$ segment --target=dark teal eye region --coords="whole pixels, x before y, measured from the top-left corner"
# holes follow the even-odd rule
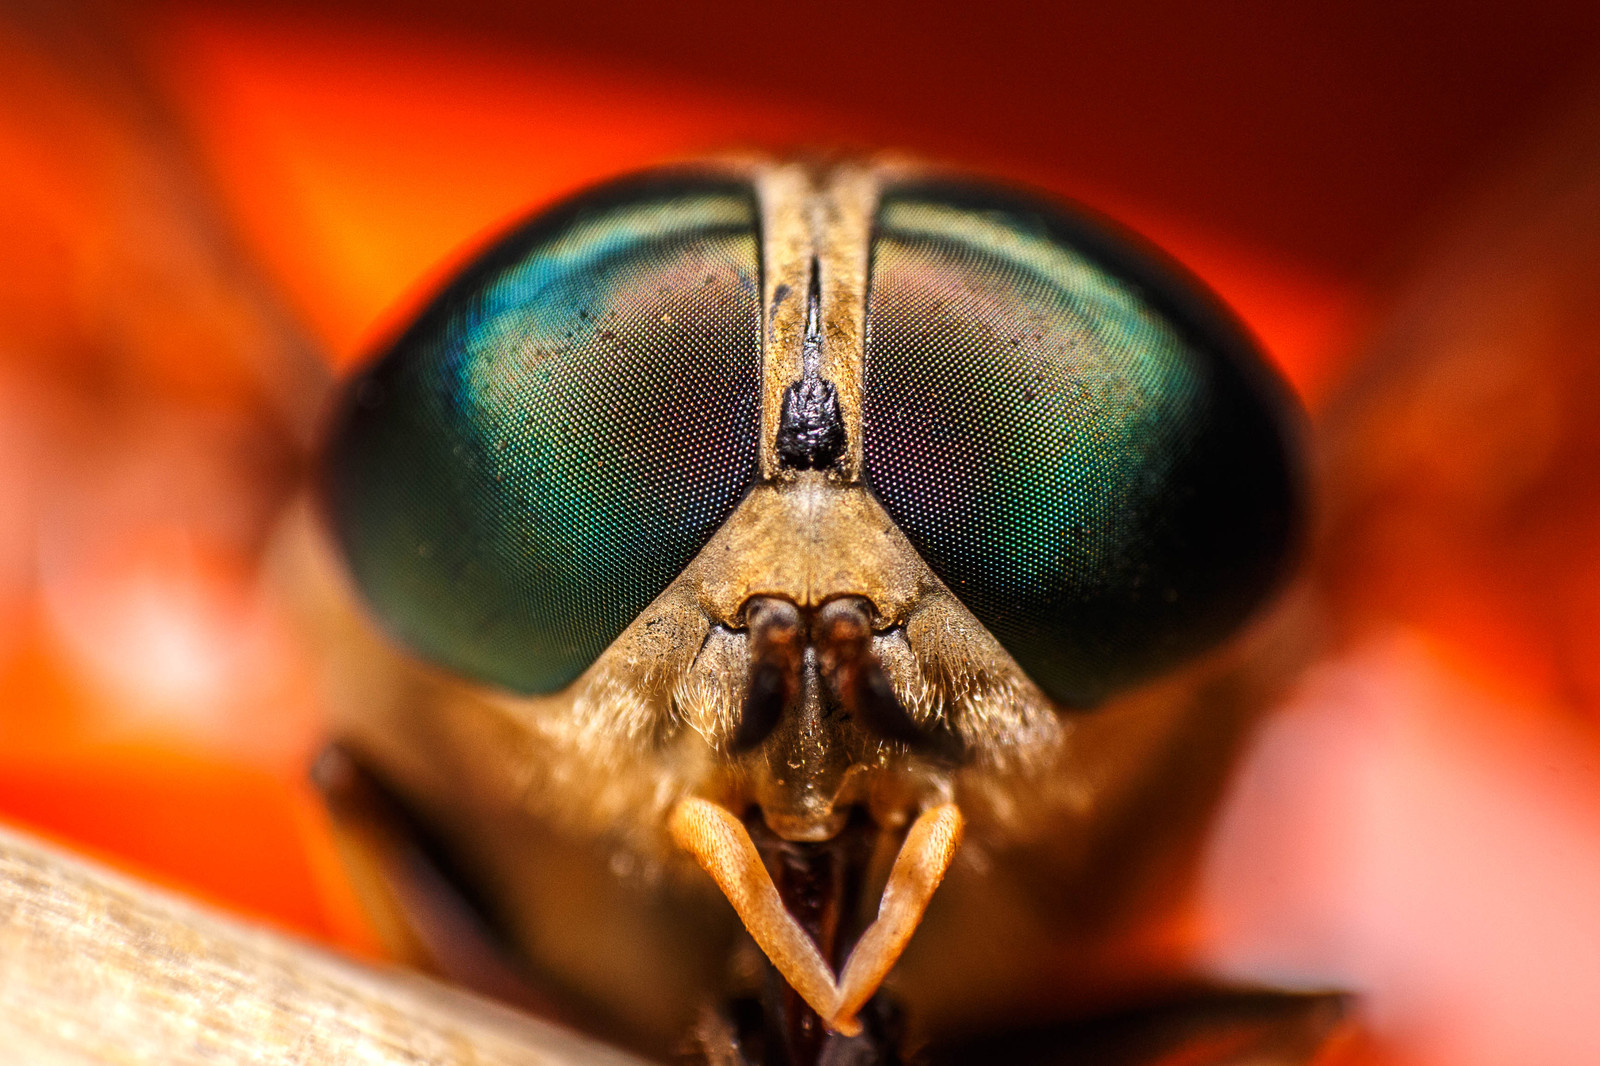
[[[1295,546],[1301,503],[1291,401],[1245,337],[1196,283],[1125,237],[1088,218],[1011,193],[964,185],[939,184],[892,188],[881,202],[873,246],[865,375],[863,456],[870,487],[937,574],[1053,699],[1087,707],[1222,640],[1274,586]]]
[[[554,692],[572,682],[684,568],[729,514],[756,475],[760,365],[759,272],[756,205],[748,183],[678,173],[635,179],[584,194],[536,218],[491,247],[438,297],[378,363],[352,383],[326,453],[325,494],[333,528],[363,595],[386,628],[425,658],[475,679],[522,693]]]

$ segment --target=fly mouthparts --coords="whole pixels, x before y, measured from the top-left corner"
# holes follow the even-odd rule
[[[691,854],[715,881],[767,959],[831,1030],[850,1036],[862,1031],[857,1014],[876,992],[903,951],[950,866],[963,834],[966,820],[953,802],[923,810],[906,834],[882,894],[877,914],[855,945],[837,977],[820,952],[817,944],[788,910],[745,825],[727,809],[704,799],[682,799],[669,818],[669,830],[676,843]]]

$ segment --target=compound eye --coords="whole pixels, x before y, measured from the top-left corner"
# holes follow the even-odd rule
[[[492,246],[445,289],[374,366],[351,383],[325,453],[324,490],[332,528],[361,592],[385,628],[429,661],[475,679],[521,693],[553,692],[572,682],[671,581],[706,543],[755,477],[760,361],[759,274],[755,201],[747,183],[679,173],[635,179],[583,194],[535,218]]]
[[[1099,222],[1009,192],[944,183],[891,188],[880,205],[873,246],[866,354],[863,447],[869,485],[930,566],[1048,694],[1068,706],[1089,706],[1216,643],[1239,624],[1282,575],[1295,546],[1301,502],[1291,400],[1240,330],[1194,280]]]

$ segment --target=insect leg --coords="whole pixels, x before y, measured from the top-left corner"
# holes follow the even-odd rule
[[[926,1066],[1176,1066],[1300,1066],[1333,1061],[1365,1061],[1354,1002],[1348,996],[1329,992],[1285,993],[1246,988],[1201,986],[1166,989],[1146,1001],[1116,1006],[1105,1014],[985,1031],[926,1048]]]
[[[503,940],[481,906],[435,845],[420,819],[347,746],[334,742],[325,748],[312,770],[313,782],[322,794],[333,819],[339,843],[384,942],[402,959],[477,991],[550,1017],[560,1017],[553,1003],[537,992],[507,958]]]

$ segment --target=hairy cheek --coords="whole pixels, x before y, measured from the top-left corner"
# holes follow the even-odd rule
[[[1356,990],[1373,1033],[1403,1063],[1467,1066],[1496,1063],[1549,1064],[1600,1061],[1600,1030],[1591,1024],[1592,1005],[1600,998],[1600,906],[1600,751],[1593,736],[1556,711],[1468,679],[1471,669],[1412,633],[1394,633],[1320,667],[1259,737],[1233,787],[1206,865],[1201,888],[1211,964],[1234,977]]]

